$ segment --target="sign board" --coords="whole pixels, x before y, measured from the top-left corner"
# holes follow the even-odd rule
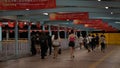
[[[51,13],[49,16],[50,20],[68,20],[81,19],[89,19],[89,15],[88,12],[77,12],[75,13]]]
[[[56,6],[56,0],[0,0],[0,10],[24,10],[29,9],[31,10],[34,9],[32,10],[37,9],[42,9],[55,8]]]

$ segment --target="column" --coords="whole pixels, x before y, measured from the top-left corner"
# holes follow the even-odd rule
[[[0,25],[0,41],[2,41],[2,27]]]
[[[0,25],[0,55],[2,52],[2,27]]]
[[[28,24],[28,53],[30,50],[31,45],[30,47],[31,44],[31,27],[32,23],[30,21]]]
[[[9,40],[9,30],[7,30],[6,33],[6,40]]]
[[[86,31],[86,35],[90,34],[89,33],[87,29]]]
[[[19,54],[18,47],[18,21],[16,21],[15,28],[15,54],[17,58]]]
[[[44,22],[42,20],[40,23],[42,26],[42,31],[46,31],[45,30]]]
[[[42,25],[42,30],[45,31],[45,27],[46,26]]]
[[[60,37],[60,26],[58,24],[58,37]]]
[[[63,27],[65,28],[65,32],[64,30],[65,34],[65,39],[67,39],[67,27]]]
[[[80,30],[80,35],[82,35],[81,31]]]
[[[48,29],[50,37],[51,35],[52,37],[51,26],[52,25],[49,25],[49,29]]]
[[[31,31],[30,33],[31,27],[31,23],[29,23],[28,28],[28,38],[29,42],[31,38]]]

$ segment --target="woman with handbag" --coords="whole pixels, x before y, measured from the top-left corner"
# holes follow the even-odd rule
[[[54,50],[54,58],[53,56],[54,59],[57,58],[58,54],[58,52],[60,44],[60,37],[59,39],[58,35],[53,35],[52,38],[52,43]]]

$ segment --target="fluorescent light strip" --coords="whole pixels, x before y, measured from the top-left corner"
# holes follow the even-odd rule
[[[102,0],[97,0],[100,1]]]
[[[119,23],[120,25],[120,22],[116,22],[114,23]]]
[[[110,7],[105,7],[107,9]]]

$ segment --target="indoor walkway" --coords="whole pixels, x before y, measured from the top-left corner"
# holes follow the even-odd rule
[[[11,60],[4,62],[0,62],[0,68],[120,68],[120,46],[108,46],[105,52],[106,53],[101,52],[99,48],[98,47],[95,51],[88,53],[84,48],[80,50],[79,48],[76,48],[75,53],[75,58],[73,59],[70,58],[69,54],[69,50],[65,50],[61,52],[63,53],[57,57],[59,58],[56,59],[53,59],[53,58],[52,54],[51,56],[47,56],[45,59],[41,59],[39,55],[37,55],[33,57],[28,57],[15,60]]]

